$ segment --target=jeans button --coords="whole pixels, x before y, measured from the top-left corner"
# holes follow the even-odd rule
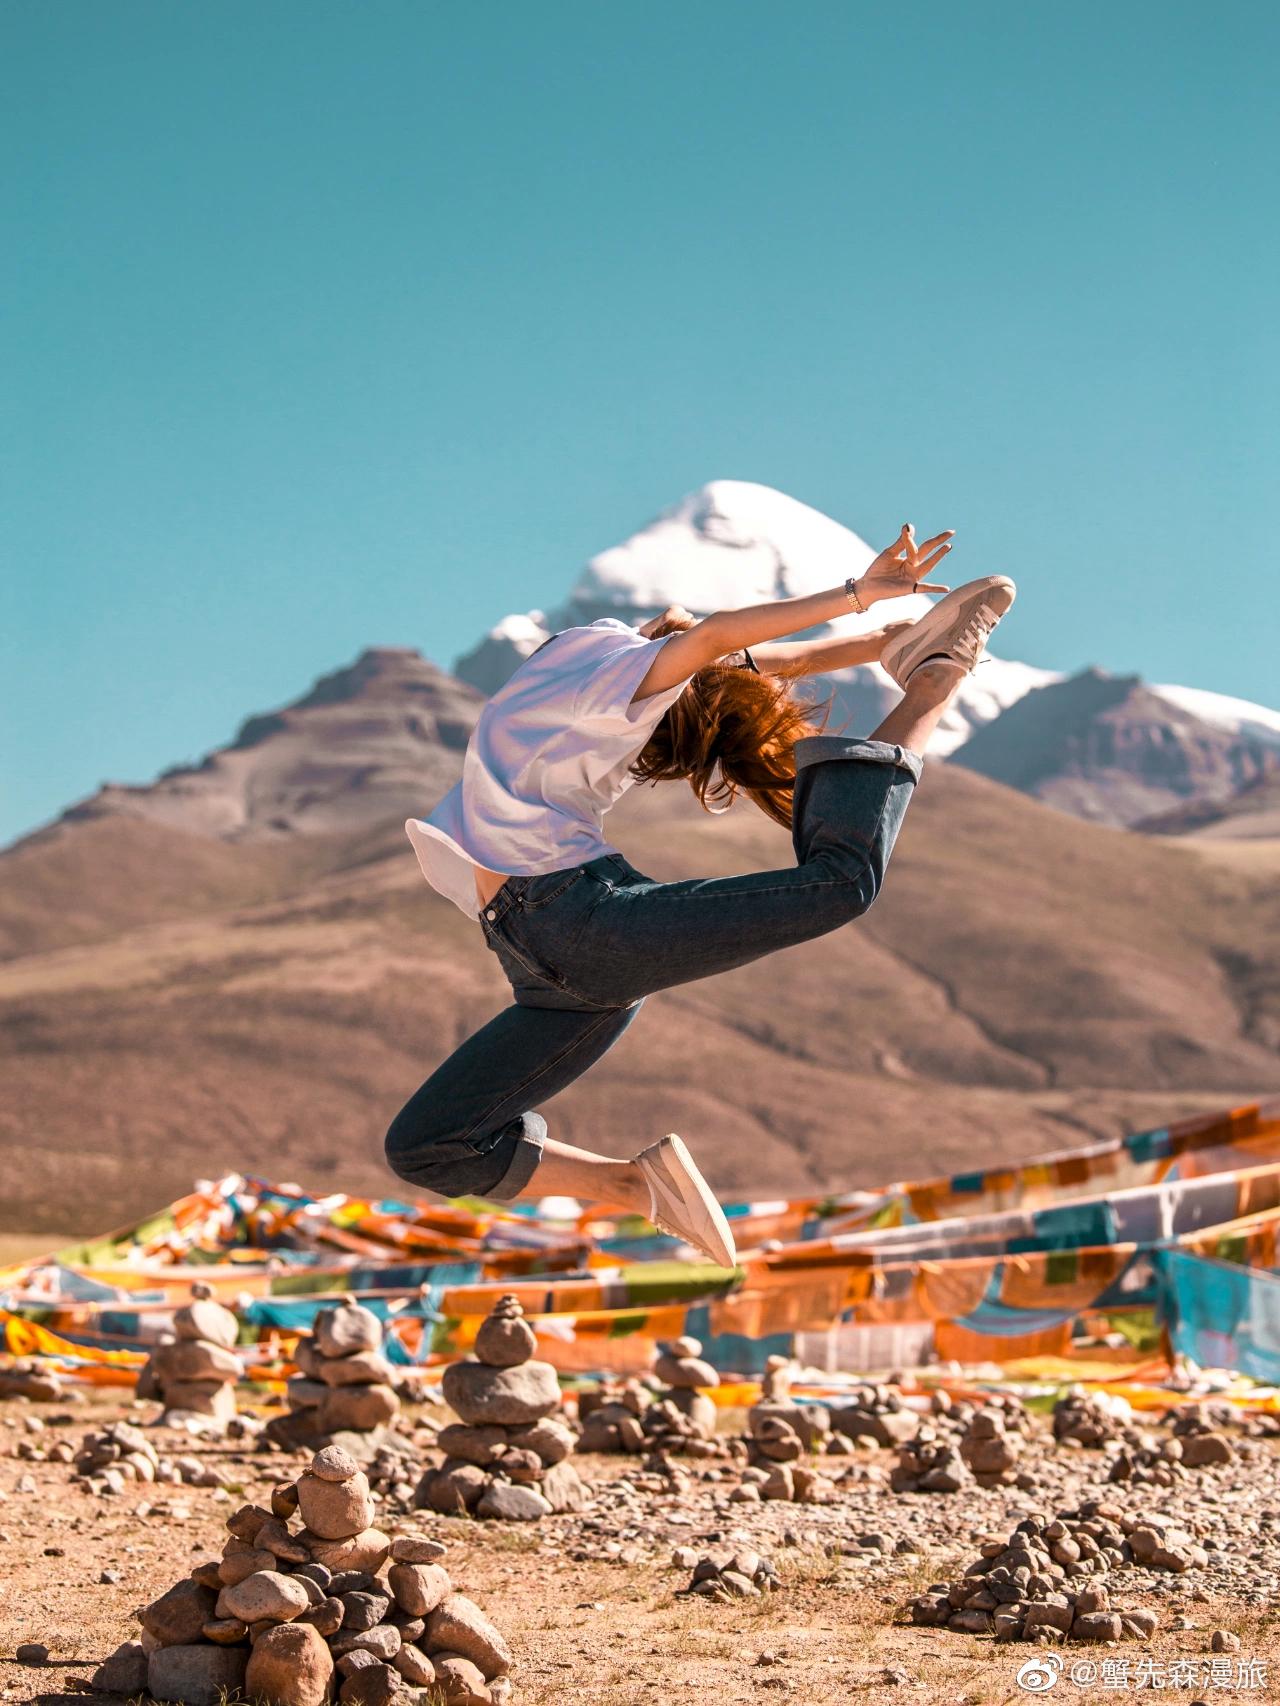
[[[485,916],[488,921],[494,921],[496,917],[496,913],[494,909],[490,908],[485,911]]]

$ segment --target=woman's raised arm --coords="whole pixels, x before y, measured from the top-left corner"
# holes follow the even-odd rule
[[[862,577],[830,591],[712,614],[686,631],[670,636],[659,644],[654,661],[633,697],[633,703],[671,688],[728,653],[787,636],[886,599],[908,595],[917,590],[945,592],[947,587],[920,584],[950,550],[953,533],[949,530],[917,545],[910,524],[905,524],[897,540],[874,560]]]

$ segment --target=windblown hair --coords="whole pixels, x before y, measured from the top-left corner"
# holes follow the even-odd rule
[[[747,794],[766,815],[786,828],[791,826],[795,772],[794,747],[798,739],[818,733],[825,724],[825,707],[800,699],[785,680],[759,674],[743,663],[724,658],[698,671],[675,702],[667,710],[631,767],[631,775],[644,782],[686,779],[704,810],[726,811],[740,793]],[[693,621],[671,619],[655,629],[654,638],[690,628]]]

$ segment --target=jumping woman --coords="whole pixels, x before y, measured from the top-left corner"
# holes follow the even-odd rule
[[[405,825],[427,881],[478,922],[514,992],[514,1003],[467,1041],[414,1094],[392,1123],[385,1143],[389,1163],[400,1178],[446,1196],[571,1196],[632,1209],[727,1267],[735,1262],[734,1240],[718,1203],[679,1137],[669,1135],[629,1160],[615,1160],[554,1140],[536,1106],[574,1082],[618,1040],[650,993],[735,968],[842,926],[868,910],[879,889],[934,729],[1016,594],[1012,580],[991,576],[952,591],[922,617],[846,640],[773,641],[916,590],[949,592],[925,580],[952,547],[949,531],[917,545],[908,525],[862,576],[830,591],[694,618],[674,608],[639,629],[610,618],[558,633],[527,659],[481,712],[466,753],[462,779],[426,819]],[[634,782],[685,778],[706,809],[723,809],[744,792],[772,819],[792,829],[796,866],[737,877],[659,883],[635,871],[604,837],[603,815]],[[822,734],[789,683],[797,677],[878,659],[905,696],[868,739]]]

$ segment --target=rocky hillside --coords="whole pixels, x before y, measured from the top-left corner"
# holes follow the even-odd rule
[[[209,754],[198,766],[171,769],[150,786],[107,785],[66,812],[65,821],[80,822],[120,815],[143,817],[181,831],[239,841],[294,835],[346,834],[429,805],[455,781],[482,696],[407,648],[369,648],[352,665],[321,678],[306,695],[284,709],[249,717],[230,744]]]
[[[1232,841],[1280,841],[1280,773],[1272,772],[1261,776],[1226,798],[1198,799],[1147,819],[1136,826],[1146,834],[1192,836],[1205,840]]]
[[[1212,726],[1155,693],[1135,677],[1115,677],[1091,670],[1030,692],[974,734],[952,755],[954,762],[1030,794],[1063,811],[1101,823],[1134,825],[1187,800],[1220,801],[1265,775],[1280,774],[1280,747],[1268,746],[1242,733]]]
[[[656,996],[619,1046],[550,1109],[559,1135],[622,1155],[670,1128],[684,1132],[727,1194],[795,1193],[1022,1157],[1280,1087],[1280,921],[1275,868],[1237,872],[1189,846],[1086,825],[956,766],[931,767],[907,822],[884,895],[862,923],[744,970]],[[402,1099],[507,993],[474,925],[423,885],[398,819],[347,837],[282,837],[227,843],[125,815],[63,825],[49,843],[0,857],[0,912],[13,956],[0,966],[0,1146],[11,1159],[0,1228],[88,1231],[144,1211],[212,1172],[239,1168],[327,1189],[398,1190],[381,1161],[381,1134]],[[658,876],[727,873],[788,862],[788,839],[747,806],[712,820],[678,784],[632,793],[619,809],[616,837],[636,864]]]

